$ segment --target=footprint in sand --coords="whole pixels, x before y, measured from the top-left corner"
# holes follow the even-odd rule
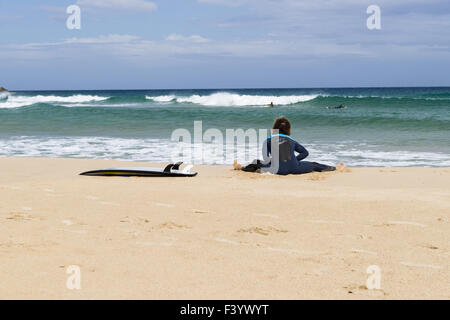
[[[145,217],[139,216],[135,218],[131,218],[127,216],[122,218],[121,218],[120,222],[123,223],[129,223],[142,224],[149,223],[150,221],[149,219]]]
[[[400,264],[410,267],[426,268],[437,269],[441,269],[442,267],[440,266],[424,264],[420,263],[406,262],[400,262]]]
[[[241,233],[248,233],[252,234],[254,233],[266,236],[270,234],[271,233],[285,233],[289,232],[286,230],[278,229],[273,227],[263,228],[257,227],[254,227],[246,229],[241,229],[236,232]]]
[[[425,245],[421,245],[420,247],[433,250],[437,250],[440,249],[436,246],[429,244],[423,244]]]
[[[389,225],[409,225],[413,226],[426,227],[426,225],[420,223],[405,221],[387,221],[389,222],[385,225],[391,226]]]
[[[9,242],[1,243],[0,244],[0,248],[4,248],[8,249],[11,248],[18,248],[16,247],[23,248],[30,248],[30,246],[25,244],[26,243],[21,242],[7,241]]]
[[[192,212],[198,214],[206,214],[211,213],[211,212],[204,210],[192,209]]]
[[[21,221],[32,220],[41,220],[40,218],[32,216],[33,215],[25,213],[17,212],[10,212],[10,216],[6,217],[7,220]]]
[[[348,294],[360,294],[366,296],[371,296],[378,297],[385,296],[388,294],[382,289],[376,289],[370,290],[365,286],[367,285],[361,285],[359,286],[355,284],[351,284],[342,288],[346,289]]]
[[[87,230],[76,230],[72,228],[81,227],[85,228],[89,226],[88,225],[82,222],[76,221],[76,218],[75,221],[71,219],[65,219],[61,221],[62,224],[70,228],[66,229],[55,229],[58,231],[62,231],[72,233],[83,234],[87,233]]]
[[[374,255],[377,255],[377,252],[371,251],[360,249],[351,249],[351,252],[354,253],[362,253]]]
[[[180,225],[173,222],[165,222],[167,223],[160,224],[158,228],[161,229],[192,229],[188,226],[184,225]]]
[[[143,223],[148,223],[151,221],[146,217],[138,216],[136,219],[138,223],[142,224]]]

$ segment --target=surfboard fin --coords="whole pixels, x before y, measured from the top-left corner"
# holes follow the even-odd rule
[[[178,162],[174,165],[173,165],[172,169],[175,170],[179,170],[181,165],[184,163],[180,161],[181,162]]]
[[[174,164],[169,164],[165,167],[163,171],[166,173],[170,173],[173,170],[179,170],[180,166],[184,163],[182,162],[178,162]]]
[[[171,169],[173,168],[174,164],[170,164],[168,165],[164,168],[163,172],[168,173],[170,173]]]

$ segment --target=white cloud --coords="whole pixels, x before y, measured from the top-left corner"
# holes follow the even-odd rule
[[[103,44],[124,43],[128,43],[134,40],[140,39],[138,38],[140,37],[129,35],[124,35],[113,34],[106,36],[102,36],[90,38],[77,38],[75,37],[67,39],[62,43],[66,44]]]
[[[218,41],[210,42],[206,39],[196,35],[187,37],[173,33],[164,40],[155,41],[143,39],[136,36],[112,34],[104,36],[81,38],[70,38],[57,42],[30,43],[4,46],[0,46],[0,57],[18,58],[23,57],[30,58],[45,57],[50,58],[64,56],[68,57],[76,55],[73,45],[84,46],[80,50],[87,55],[91,51],[101,56],[111,56],[134,59],[138,57],[145,59],[152,59],[158,56],[162,57],[173,56],[184,56],[192,58],[196,56],[227,57],[247,57],[290,56],[296,59],[311,55],[327,56],[343,54],[362,55],[369,55],[367,51],[356,45],[331,45],[325,42],[305,41],[301,43],[289,43],[276,40]],[[209,45],[199,45],[207,42]]]
[[[68,45],[77,44],[92,45],[103,44],[101,45],[110,44],[123,44],[130,43],[134,41],[139,40],[139,37],[130,35],[111,34],[106,36],[101,35],[97,37],[90,37],[78,38],[76,37],[68,38],[58,42],[35,42],[19,44],[11,44],[0,47],[6,50],[38,50],[47,48],[52,47],[64,47]]]
[[[102,9],[128,10],[149,11],[153,11],[157,9],[157,5],[153,2],[144,0],[78,0],[77,3],[81,8],[86,7],[90,7]]]
[[[388,7],[394,6],[405,5],[413,6],[416,5],[429,5],[442,4],[447,2],[447,0],[396,0],[394,4],[392,0],[379,0],[375,1],[371,0],[316,0],[314,1],[306,0],[236,0],[197,0],[198,3],[212,4],[228,6],[236,6],[246,4],[252,4],[259,7],[264,6],[272,6],[284,7],[288,6],[295,7],[300,7],[304,9],[325,9],[341,7],[342,8],[350,6],[367,6],[371,4],[375,4]]]
[[[179,34],[170,34],[166,39],[166,40],[171,41],[182,41],[186,42],[203,43],[209,42],[209,40],[205,38],[198,35],[192,35],[187,37]]]
[[[200,3],[211,4],[228,6],[239,6],[247,2],[249,2],[249,0],[198,0],[196,1]]]

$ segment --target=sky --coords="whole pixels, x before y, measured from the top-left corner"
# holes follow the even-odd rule
[[[429,86],[450,86],[450,0],[188,0],[0,0],[0,85],[13,90],[151,89],[226,88],[284,88],[351,87]],[[81,29],[69,29],[66,24],[69,17],[67,9],[71,4],[80,7]],[[369,5],[377,5],[380,9],[381,29],[368,29],[367,24]]]

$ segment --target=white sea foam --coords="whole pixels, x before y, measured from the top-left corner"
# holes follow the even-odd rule
[[[176,98],[176,96],[172,95],[165,95],[163,96],[155,96],[157,97],[146,96],[146,99],[151,100],[158,102],[170,102]]]
[[[194,164],[225,164],[229,165],[233,162],[225,158],[226,153],[233,152],[229,158],[236,159],[242,163],[248,163],[257,158],[261,158],[260,146],[239,144],[235,146],[226,145],[224,149],[220,150],[219,146],[213,143],[197,144],[191,147],[191,158],[187,159],[178,158],[176,154],[174,160],[172,156],[180,151],[180,144],[166,139],[132,138],[82,137],[32,137],[24,136],[5,139],[0,139],[0,156],[53,157],[61,157],[107,159],[158,162],[169,162],[182,160]],[[366,145],[357,146],[362,150],[350,147],[351,142],[339,145],[316,144],[306,145],[311,155],[307,160],[320,162],[333,165],[343,161],[349,166],[370,166],[397,167],[410,166],[433,167],[450,167],[450,154],[442,153],[407,151],[379,151],[373,150],[374,146]],[[191,145],[185,144],[183,148],[187,149]]]
[[[160,96],[152,97],[148,96],[145,98],[158,102],[169,102],[173,100],[179,103],[190,103],[207,106],[266,106],[272,102],[276,105],[288,105],[308,101],[315,99],[319,95],[309,95],[287,96],[270,96],[248,95],[243,95],[224,92],[203,96],[201,95],[194,95],[185,97],[179,96]]]
[[[416,166],[426,167],[435,166],[441,166],[445,167],[450,166],[450,155],[446,153],[410,151],[403,150],[391,151],[385,151],[377,150],[378,147],[364,144],[356,146],[351,141],[337,145],[315,144],[307,147],[311,155],[307,160],[329,163],[336,163],[343,161],[350,166],[380,166],[393,167]]]
[[[8,98],[10,95],[10,93],[8,92],[1,92],[0,95],[0,100],[4,100]]]
[[[67,97],[50,95],[48,96],[43,95],[31,96],[18,96],[12,95],[7,97],[9,98],[4,102],[0,102],[0,108],[14,108],[26,106],[38,103],[64,103],[69,104],[90,102],[97,101],[103,101],[108,99],[110,97],[105,97],[90,95],[82,95],[78,95],[66,96]]]
[[[142,107],[143,105],[139,103],[107,103],[97,104],[94,102],[90,101],[86,103],[81,103],[61,104],[65,107],[100,107],[105,108],[109,107],[114,108],[135,108]]]

